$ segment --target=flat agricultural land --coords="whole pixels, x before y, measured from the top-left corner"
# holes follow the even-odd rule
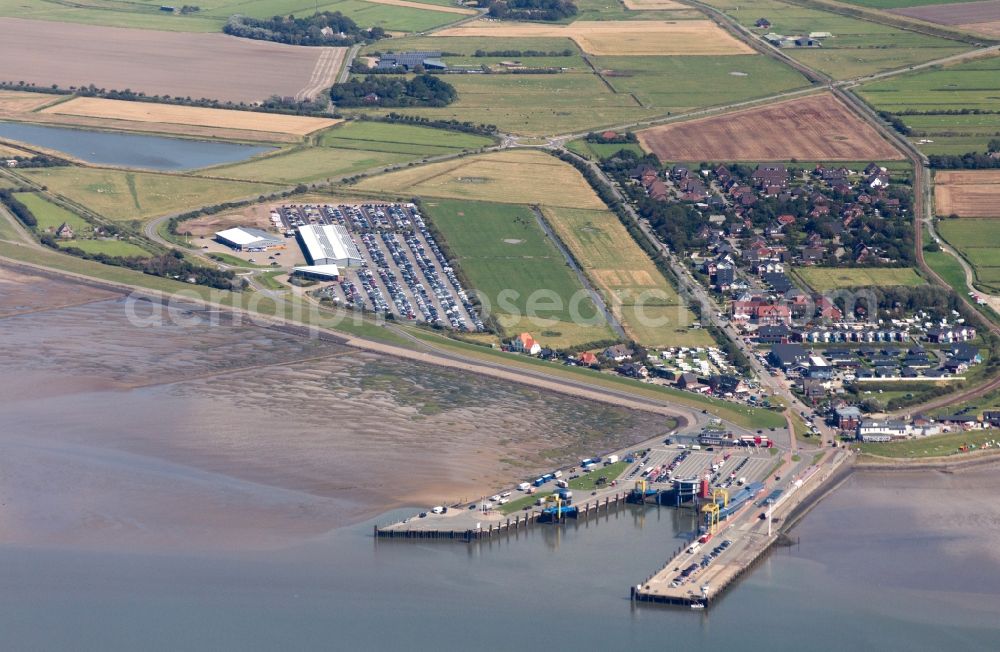
[[[605,208],[603,204],[586,181],[575,168],[545,153],[535,150],[508,150],[424,165],[362,180],[356,187],[360,190],[397,194],[403,196],[422,196],[510,203],[593,208]]]
[[[750,47],[733,37],[713,22],[706,20],[686,20],[677,22],[655,21],[579,21],[564,25],[548,25],[529,23],[476,23],[454,27],[437,32],[436,36],[453,37],[487,36],[500,39],[511,37],[569,37],[584,51],[596,55],[624,55],[637,56],[660,55],[727,55],[750,54],[754,52]]]
[[[427,10],[464,15],[476,15],[478,12],[474,9],[449,5],[439,5],[420,2],[415,2],[408,0],[366,0],[369,2],[397,7],[403,7],[422,10]]]
[[[519,205],[453,200],[434,200],[423,203],[431,222],[443,236],[455,261],[479,295],[482,303],[497,318],[507,337],[530,331],[543,345],[557,348],[577,346],[615,337],[606,323],[589,325],[573,319],[574,312],[587,320],[596,314],[596,308],[577,277],[555,245],[544,233],[530,207]],[[529,318],[529,301],[532,307]]]
[[[903,158],[899,152],[832,95],[821,94],[724,115],[655,127],[637,132],[641,145],[665,161],[693,161],[716,160],[744,161],[823,160],[898,160]]]
[[[20,113],[34,111],[63,97],[64,96],[32,92],[28,92],[5,90],[0,90],[0,112],[7,114]],[[4,64],[0,63],[0,70]]]
[[[709,4],[724,11],[748,29],[754,30],[754,23],[761,16],[767,17],[773,24],[767,31],[788,35],[805,34],[817,31],[831,32],[834,37],[822,39],[822,48],[789,48],[781,51],[787,55],[830,75],[835,79],[848,79],[872,73],[901,68],[918,63],[938,59],[969,50],[969,45],[951,40],[820,10],[819,2],[810,2],[808,7],[779,0],[707,0]],[[765,30],[755,30],[759,34]]]
[[[803,267],[796,268],[796,272],[814,291],[821,292],[845,288],[873,286],[917,286],[927,283],[911,268],[838,268]]]
[[[623,4],[627,9],[643,11],[654,10],[686,10],[691,8],[674,0],[623,0]]]
[[[42,109],[42,113],[113,119],[146,123],[159,123],[213,127],[287,134],[301,136],[335,125],[340,121],[334,119],[175,105],[127,101],[87,97],[79,97]]]
[[[961,171],[939,171],[935,173],[935,198],[936,214],[943,216],[956,214],[962,217],[1000,217],[1000,170],[965,170]]]
[[[313,95],[332,84],[347,49],[298,47],[232,37],[222,34],[191,34],[127,29],[0,17],[0,79],[23,80],[44,86],[54,84],[64,87],[92,84],[109,89],[130,89],[151,94],[236,101],[257,101],[273,95],[294,96],[309,92]]]
[[[227,19],[235,13],[257,18],[268,18],[275,15],[307,15],[315,11],[339,11],[363,26],[378,26],[393,32],[419,32],[442,26],[466,17],[465,10],[448,2],[429,2],[405,0],[336,0],[309,3],[284,0],[199,0],[199,11],[185,14],[160,11],[161,2],[146,0],[123,2],[116,0],[82,0],[68,4],[43,0],[0,0],[0,15],[41,20],[178,32],[220,32]]]
[[[944,4],[939,0],[844,0],[844,3],[876,9],[882,9],[886,10]],[[950,4],[957,4],[965,2],[974,2],[978,0],[953,0]]]
[[[361,149],[409,154],[420,154],[426,156],[445,154],[491,146],[494,142],[493,138],[460,132],[411,125],[359,120],[345,123],[324,133],[318,142],[323,146],[347,149]]]
[[[48,187],[49,191],[75,202],[110,220],[142,220],[166,214],[185,212],[202,206],[269,193],[275,190],[275,186],[263,184],[200,178],[191,176],[77,167],[23,169],[18,173]]]
[[[1000,0],[987,0],[983,1],[926,5],[914,7],[909,7],[894,9],[889,12],[942,25],[957,26],[968,31],[976,31],[995,36],[1000,34]]]
[[[705,346],[713,344],[710,335],[703,330],[689,328],[695,318],[674,289],[613,213],[609,211],[545,206],[543,212],[552,229],[567,247],[595,287],[602,293],[609,308],[619,317],[626,332],[632,339],[646,346]]]
[[[943,220],[939,222],[937,228],[942,237],[953,247],[972,265],[977,281],[992,293],[1000,287],[1000,218],[969,220]]]
[[[418,155],[324,147],[292,148],[269,156],[252,159],[247,162],[232,165],[202,169],[199,174],[207,177],[288,184],[307,183],[348,175],[367,170],[383,167],[416,159]]]
[[[910,138],[925,154],[958,154],[973,151],[984,152],[988,142],[1000,132],[1000,116],[996,112],[1000,86],[1000,57],[991,57],[942,68],[923,70],[863,85],[858,92],[869,103],[879,109],[894,113],[912,111],[918,114],[898,116],[911,130]],[[982,113],[959,114],[963,110],[978,110]]]

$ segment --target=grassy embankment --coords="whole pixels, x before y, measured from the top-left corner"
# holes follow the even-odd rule
[[[566,366],[526,356],[506,353],[485,347],[464,343],[427,331],[413,329],[413,335],[438,348],[493,364],[500,363],[510,367],[543,372],[554,376],[586,382],[594,386],[626,391],[647,398],[681,405],[697,410],[704,410],[740,426],[750,429],[773,428],[785,428],[785,419],[779,412],[740,405],[660,385],[645,383],[617,375],[602,373],[586,368]]]
[[[966,452],[959,449],[963,446],[967,446],[971,450],[980,449],[985,442],[994,442],[1000,439],[1000,430],[985,430],[984,431],[964,432],[930,436],[917,439],[883,443],[862,443],[857,445],[862,453],[874,456],[890,458],[909,459],[944,457],[956,455]]]

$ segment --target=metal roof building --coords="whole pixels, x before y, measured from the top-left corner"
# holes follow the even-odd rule
[[[427,69],[437,69],[442,70],[447,69],[447,65],[440,59],[442,52],[420,51],[415,52],[407,52],[392,54],[385,54],[380,57],[376,69],[383,70],[392,70],[397,68],[401,68],[405,70],[412,70],[418,66],[422,66]]]
[[[218,241],[240,251],[264,251],[274,248],[285,248],[285,241],[281,238],[260,229],[237,227],[218,232],[214,235]]]
[[[339,268],[335,265],[316,265],[312,266],[297,266],[293,267],[293,273],[308,278],[312,278],[320,280],[335,281],[339,280],[340,276]]]
[[[298,235],[304,252],[312,265],[336,265],[340,267],[358,267],[362,265],[363,259],[357,246],[343,227],[339,225],[306,225],[298,228]]]

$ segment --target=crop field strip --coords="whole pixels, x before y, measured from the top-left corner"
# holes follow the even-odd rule
[[[974,170],[952,171],[942,170],[935,173],[935,212],[940,216],[956,214],[961,217],[980,218],[1000,218],[1000,170]]]
[[[474,23],[446,29],[435,33],[441,37],[460,37],[483,36],[499,39],[510,37],[569,37],[585,52],[596,55],[658,56],[675,54],[700,55],[752,54],[753,50],[709,20],[674,21],[578,21],[565,25],[549,25],[530,23]]]
[[[133,122],[156,123],[229,128],[243,130],[269,132],[303,136],[337,124],[340,120],[335,119],[186,106],[127,101],[88,97],[78,97],[41,109],[39,113],[124,120]]]
[[[713,160],[736,161],[837,160],[901,160],[903,155],[832,95],[820,94],[801,99],[795,99],[723,115],[655,127],[637,132],[641,145],[664,161],[696,161]]]
[[[610,309],[617,313],[627,334],[636,341],[647,346],[712,346],[712,340],[706,331],[688,329],[695,318],[674,289],[613,213],[607,211],[545,206],[543,212],[548,222],[604,297]]]
[[[4,61],[4,78],[31,82],[43,86],[54,84],[67,87],[84,83],[111,89],[142,91],[149,95],[166,95],[234,101],[258,101],[273,95],[294,96],[309,84],[318,60],[329,48],[305,48],[231,37],[223,34],[189,34],[125,29],[0,17],[0,30],[5,36],[0,42],[0,60]],[[336,48],[341,58],[346,49]]]
[[[937,24],[958,27],[964,30],[976,32],[992,37],[1000,36],[1000,0],[980,0],[973,2],[952,3],[928,5],[891,9],[891,13],[897,14]]]
[[[604,205],[579,173],[572,167],[547,154],[534,150],[509,150],[419,166],[362,180],[356,186],[359,190],[398,194],[404,196],[418,195],[422,196],[522,204],[560,205],[601,209]]]

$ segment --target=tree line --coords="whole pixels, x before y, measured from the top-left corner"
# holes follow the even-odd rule
[[[259,19],[238,15],[231,16],[223,28],[223,33],[244,38],[276,42],[285,44],[307,46],[342,46],[347,47],[360,43],[370,43],[385,37],[385,32],[381,27],[361,28],[350,18],[339,12],[318,12],[307,18],[298,18],[293,15]]]
[[[557,21],[578,15],[578,7],[570,0],[490,0],[488,7],[489,15],[493,18],[505,20],[544,21]]]
[[[368,75],[362,79],[354,79],[332,86],[329,97],[339,107],[379,106],[384,107],[442,107],[452,103],[457,97],[457,91],[453,86],[440,78],[429,74],[421,74],[409,79],[394,77]]]

